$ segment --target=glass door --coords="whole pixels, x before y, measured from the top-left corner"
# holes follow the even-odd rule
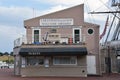
[[[34,30],[34,42],[39,42],[39,30]]]

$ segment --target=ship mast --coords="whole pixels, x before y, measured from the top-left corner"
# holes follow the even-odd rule
[[[112,38],[111,41],[115,41],[119,39],[120,31],[120,19],[119,19],[117,26],[115,30]],[[114,7],[118,7],[119,12],[120,11],[120,1],[117,1],[117,2],[114,0],[112,0],[112,6]],[[120,12],[119,14],[118,12],[118,17],[120,18]]]
[[[113,31],[113,35],[111,39],[111,42],[116,41],[120,40],[119,39],[120,33],[120,0],[112,0],[112,2],[111,6],[117,8],[117,10],[115,11],[101,12],[89,12],[92,14],[110,14],[108,13],[113,14],[113,18],[111,24],[109,28],[109,30],[107,34],[107,35],[104,46],[106,47],[107,53],[106,52],[107,56],[106,59],[107,63],[107,65],[106,63],[108,73],[111,73],[111,61],[110,50],[110,46],[112,46],[107,43],[108,42],[108,38],[110,34],[112,27],[116,27],[114,26],[113,25],[114,21],[118,21],[117,25],[114,32]]]
[[[112,37],[111,41],[114,41],[119,39],[120,31],[120,0],[112,0],[112,2],[111,6],[117,8],[117,10],[115,11],[111,11],[97,12],[90,12],[90,14],[109,14],[110,13],[114,16],[111,24],[106,38],[105,43],[108,41],[108,38],[110,34],[111,29],[113,26],[113,24],[117,17],[118,21],[118,22],[115,30]]]

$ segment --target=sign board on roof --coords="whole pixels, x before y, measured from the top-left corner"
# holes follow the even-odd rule
[[[58,26],[69,25],[73,25],[74,23],[73,19],[71,18],[60,18],[58,19],[40,19],[40,26]]]

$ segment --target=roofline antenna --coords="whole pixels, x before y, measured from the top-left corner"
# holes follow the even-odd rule
[[[33,10],[33,18],[36,17],[36,13],[34,7]]]

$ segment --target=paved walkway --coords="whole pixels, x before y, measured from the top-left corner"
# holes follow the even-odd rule
[[[101,76],[90,76],[86,78],[82,77],[76,78],[70,78],[56,77],[45,77],[31,78],[23,78],[19,76],[14,76],[13,71],[13,69],[0,69],[0,80],[120,80],[120,74],[104,74],[104,75],[100,77]]]

